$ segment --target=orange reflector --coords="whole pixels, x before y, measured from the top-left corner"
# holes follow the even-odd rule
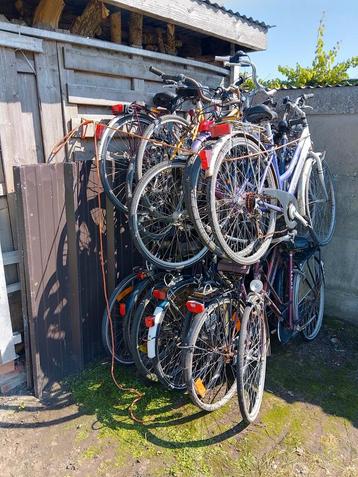
[[[207,149],[202,149],[198,154],[201,161],[201,167],[204,171],[205,170],[209,169],[212,155],[212,151]]]
[[[194,313],[200,313],[204,311],[205,309],[205,308],[204,304],[193,300],[190,300],[186,302],[186,307],[189,312]]]
[[[204,384],[201,379],[202,378],[199,378],[194,381],[194,386],[196,391],[199,396],[203,398],[205,396],[206,392],[206,388]]]
[[[229,134],[231,134],[232,130],[232,124],[228,123],[223,123],[221,124],[214,124],[210,129],[211,136],[212,138],[216,138]]]
[[[208,120],[204,120],[200,122],[198,128],[198,132],[205,132],[209,131],[214,124],[214,121]]]
[[[126,313],[126,304],[124,303],[120,303],[119,306],[119,310],[120,316],[124,317]]]
[[[104,124],[100,123],[96,125],[95,134],[97,140],[100,140],[102,137],[107,126]]]
[[[235,321],[235,328],[237,332],[239,332],[241,328],[241,322],[238,316],[237,312],[235,312],[232,316],[232,320]]]
[[[132,292],[134,287],[133,286],[129,286],[116,296],[116,300],[119,302],[128,295]]]
[[[154,289],[152,293],[152,296],[157,299],[160,300],[165,300],[166,298],[166,292],[164,290]]]
[[[145,326],[148,328],[150,328],[154,326],[154,316],[148,316],[144,318],[145,322]]]
[[[143,353],[147,354],[147,343],[145,342],[143,343],[138,346],[138,350]]]
[[[127,105],[120,103],[113,105],[111,109],[112,109],[112,113],[115,115],[124,113]]]

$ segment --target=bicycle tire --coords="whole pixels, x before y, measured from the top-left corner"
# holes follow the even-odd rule
[[[263,395],[265,380],[266,368],[267,346],[266,327],[264,314],[262,310],[257,311],[257,306],[261,305],[249,304],[246,307],[242,318],[238,350],[237,373],[237,389],[239,405],[243,420],[247,424],[254,422],[257,418],[260,411]],[[258,382],[254,383],[253,390],[248,390],[247,381],[254,373],[257,378],[257,373],[250,368],[247,356],[247,348],[252,339],[247,329],[254,324],[254,314],[260,314],[256,320],[260,332],[257,350],[260,350],[261,356],[257,357],[256,361],[261,361],[261,365],[258,372],[259,376]],[[248,395],[250,399],[250,391],[254,394],[254,403],[248,403]],[[251,362],[255,361],[251,356]],[[248,369],[250,374],[246,374]]]
[[[154,286],[148,291],[138,306],[134,314],[131,329],[131,348],[133,359],[139,374],[144,379],[152,382],[155,381],[159,381],[154,371],[154,366],[151,360],[147,357],[146,340],[148,334],[148,330],[145,325],[144,318],[148,315],[152,315],[156,306],[156,300],[153,298],[152,293]]]
[[[247,198],[250,193],[257,194],[256,190],[244,191],[241,186],[237,188],[238,179],[231,181],[231,173],[229,169],[245,167],[251,168],[251,174],[254,169],[251,159],[247,162],[236,160],[235,148],[243,148],[244,156],[249,151],[255,154],[253,162],[258,161],[257,174],[263,174],[259,178],[253,177],[256,183],[263,178],[265,187],[276,188],[276,182],[274,172],[270,165],[264,174],[266,164],[260,154],[264,154],[255,141],[248,136],[238,135],[227,140],[223,145],[216,159],[213,175],[208,178],[207,189],[210,221],[216,242],[228,258],[241,265],[251,265],[257,262],[267,251],[272,241],[276,224],[276,211],[268,209],[266,225],[261,218],[256,219],[256,198],[253,202],[254,212],[248,211]],[[234,217],[234,228],[230,223],[224,210],[220,212],[219,200],[226,208],[226,200],[233,201],[233,206],[229,207],[230,216]],[[267,227],[263,236],[259,238],[257,220],[262,221],[260,226]],[[229,186],[219,174],[224,163],[222,174],[228,174]],[[254,189],[255,184],[252,185],[250,181],[245,179],[244,183],[245,187]],[[233,151],[234,159],[225,161],[229,151]],[[223,227],[223,223],[228,223],[230,234],[226,233]],[[252,234],[253,238],[245,238],[245,233]],[[242,250],[234,250],[235,245],[238,249],[243,243]],[[226,192],[228,195],[228,199],[221,198]],[[244,174],[239,170],[240,175],[245,178]],[[223,218],[218,217],[221,212]]]
[[[186,386],[183,374],[183,350],[182,346],[186,339],[187,330],[189,325],[189,318],[185,308],[185,303],[195,287],[197,286],[197,280],[189,279],[177,283],[168,290],[168,294],[171,297],[169,302],[166,306],[164,315],[157,328],[155,340],[155,356],[153,360],[155,372],[159,380],[166,389],[173,390],[185,390]]]
[[[100,168],[99,169],[101,182],[107,196],[115,207],[124,212],[128,212],[126,197],[128,193],[128,188],[132,188],[132,184],[128,184],[128,180],[127,173],[130,162],[135,161],[138,147],[138,138],[129,136],[123,141],[123,148],[127,149],[126,154],[130,156],[122,160],[122,163],[114,158],[117,148],[114,143],[117,139],[115,139],[116,133],[119,133],[125,126],[128,130],[134,128],[136,134],[141,135],[147,127],[153,120],[152,116],[141,114],[130,114],[120,117],[116,117],[109,123],[104,132],[99,145]],[[121,183],[113,187],[113,180]],[[115,151],[109,152],[110,145]],[[117,171],[114,164],[118,164],[119,170]]]
[[[131,365],[133,362],[130,352],[126,345],[124,338],[123,321],[122,317],[119,319],[119,310],[114,308],[118,302],[117,297],[128,287],[135,283],[136,279],[136,274],[131,274],[119,283],[112,293],[109,299],[109,308],[112,319],[112,324],[114,325],[115,351],[114,357],[117,362],[124,365]],[[106,308],[103,315],[101,328],[102,342],[104,347],[111,356],[112,354],[112,336],[110,326],[110,322],[108,317],[107,308]],[[120,319],[121,322],[118,330],[115,326]],[[117,345],[118,345],[121,352],[116,350]],[[116,339],[116,331],[119,335],[118,339]]]
[[[317,336],[322,326],[324,311],[324,304],[325,294],[323,265],[316,253],[306,260],[299,272],[295,274],[294,281],[294,303],[295,321],[302,324],[303,328],[301,334],[306,341],[313,341]]]
[[[324,199],[325,194],[320,179],[320,173],[318,164],[316,160],[312,160],[305,184],[304,188],[305,208],[307,216],[320,246],[325,246],[331,241],[334,233],[336,220],[335,217],[336,206],[335,193],[332,176],[328,165],[326,161],[322,161],[322,166],[323,178],[328,198]],[[324,221],[322,226],[322,220]]]
[[[186,119],[176,115],[164,115],[154,120],[145,130],[143,136],[145,138],[140,141],[135,165],[136,179],[138,181],[143,177],[144,173],[159,162],[166,160],[172,160],[176,157],[172,157],[173,151],[168,147],[161,145],[160,142],[164,142],[170,144],[175,148],[178,138],[169,134],[165,135],[164,131],[159,132],[161,127],[163,129],[167,126],[176,124],[182,126],[185,130],[185,131],[189,129],[190,124]],[[154,149],[155,147],[157,148],[156,152],[149,151],[150,148]],[[155,139],[157,139],[160,144],[155,145]]]
[[[142,178],[137,185],[131,204],[129,219],[129,224],[135,246],[144,257],[158,268],[168,270],[179,270],[192,265],[202,259],[207,252],[207,248],[203,246],[192,223],[186,214],[182,188],[182,179],[185,162],[181,160],[174,161],[164,161],[151,168]],[[174,197],[170,197],[170,191],[174,191]],[[153,193],[153,197],[149,197],[149,193]],[[172,185],[167,187],[166,182]]]
[[[205,173],[201,167],[201,162],[198,155],[192,155],[187,162],[184,172],[184,194],[186,206],[190,217],[202,242],[209,250],[220,258],[225,257],[220,247],[215,243],[209,220],[206,192],[206,185],[203,184],[205,177]]]
[[[233,300],[229,297],[216,299],[201,313],[192,317],[192,324],[187,337],[186,346],[186,350],[184,358],[184,377],[189,395],[193,403],[201,409],[208,412],[214,411],[225,405],[234,395],[236,391],[236,373],[234,367],[234,356],[231,363],[225,363],[225,358],[218,352],[208,352],[208,356],[204,356],[200,359],[200,352],[205,351],[204,346],[204,337],[208,342],[211,340],[219,339],[220,333],[220,327],[214,328],[217,325],[215,316],[212,324],[210,321],[216,308],[222,305],[232,304]],[[219,381],[218,388],[214,387],[218,382],[217,374],[219,369],[224,369],[224,379],[227,378],[227,388],[221,386]],[[216,373],[208,381],[203,373],[209,367],[210,371],[215,366]],[[212,391],[215,400],[220,394],[221,397],[213,402],[205,402],[204,399]],[[239,304],[235,299],[233,309],[238,313]],[[236,346],[237,336],[235,336],[231,345]],[[197,357],[194,358],[195,349],[198,348]],[[209,332],[211,326],[216,332]],[[200,347],[195,345],[200,339]],[[236,329],[236,324],[233,319],[233,325]],[[196,368],[194,361],[198,363]],[[239,329],[237,329],[237,334],[239,333]],[[203,329],[205,325],[207,329]]]

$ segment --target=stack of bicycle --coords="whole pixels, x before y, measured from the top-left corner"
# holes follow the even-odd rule
[[[335,204],[333,184],[324,154],[314,152],[305,112],[306,102],[312,95],[301,95],[294,101],[287,97],[278,106],[273,100],[274,91],[267,91],[257,82],[255,66],[242,51],[231,57],[217,58],[229,66],[250,67],[255,88],[249,92],[242,89],[243,77],[228,87],[208,88],[183,75],[167,75],[151,67],[152,72],[160,76],[165,85],[175,87],[175,93],[162,92],[155,95],[152,108],[135,103],[129,106],[118,105],[113,108],[117,115],[109,124],[100,141],[101,177],[105,191],[118,209],[128,215],[132,237],[146,264],[121,281],[110,298],[110,315],[105,311],[103,321],[103,338],[108,349],[120,364],[135,364],[141,377],[160,382],[170,389],[187,390],[194,403],[203,410],[212,411],[221,407],[237,392],[241,413],[246,422],[254,422],[260,410],[265,380],[266,358],[270,350],[270,336],[275,333],[283,344],[299,333],[308,341],[313,340],[321,328],[324,306],[324,276],[320,248],[331,240],[335,223]],[[258,104],[258,96],[265,98]]]

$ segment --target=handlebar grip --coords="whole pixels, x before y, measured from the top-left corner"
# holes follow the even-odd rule
[[[302,96],[305,101],[313,97],[314,97],[314,93],[309,93],[307,94],[303,94]]]
[[[230,58],[232,57],[228,56],[215,56],[215,61],[224,63],[226,62],[230,62]]]
[[[150,66],[149,69],[149,71],[158,76],[162,77],[164,74],[163,72],[156,68],[152,66]]]
[[[177,82],[181,82],[185,80],[185,75],[181,74],[177,75],[172,75],[162,74],[162,77],[163,81],[170,81]]]

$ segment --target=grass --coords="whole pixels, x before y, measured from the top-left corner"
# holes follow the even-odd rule
[[[235,399],[224,408],[214,413],[206,414],[191,404],[185,394],[167,391],[158,385],[147,385],[136,378],[133,368],[121,368],[117,370],[118,380],[127,387],[135,387],[144,393],[143,399],[137,404],[136,415],[143,423],[131,421],[127,409],[135,396],[118,390],[111,380],[108,363],[102,363],[86,371],[69,383],[75,399],[83,413],[94,417],[98,431],[95,443],[90,442],[82,457],[98,461],[97,475],[105,474],[109,464],[100,460],[105,448],[108,461],[108,449],[111,449],[110,461],[124,475],[208,477],[225,473],[225,477],[256,476],[326,475],[326,471],[346,477],[357,475],[358,412],[357,407],[358,382],[357,359],[358,328],[333,319],[327,321],[321,335],[315,343],[305,343],[299,339],[285,347],[274,346],[273,356],[268,359],[267,384],[259,423],[246,430],[242,424],[238,406]],[[80,428],[77,439],[85,442],[91,430]]]

